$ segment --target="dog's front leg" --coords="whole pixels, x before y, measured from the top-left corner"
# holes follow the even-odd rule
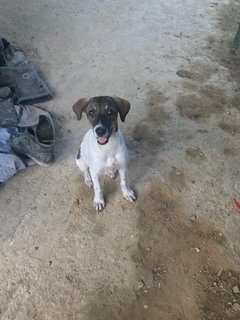
[[[91,170],[90,171],[90,172],[93,184],[94,192],[94,199],[93,204],[97,211],[101,211],[104,207],[105,206],[105,202],[103,196],[102,190],[100,184],[99,174]]]
[[[125,199],[131,202],[134,202],[136,200],[136,196],[134,192],[129,186],[127,181],[126,172],[126,168],[121,168],[120,170],[119,168],[120,183],[122,192]]]

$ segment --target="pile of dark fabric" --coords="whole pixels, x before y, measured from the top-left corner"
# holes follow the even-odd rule
[[[52,98],[52,95],[46,84],[40,77],[34,67],[26,63],[23,53],[19,51],[14,51],[8,41],[0,37],[0,183],[7,180],[19,170],[23,169],[27,166],[37,163],[41,165],[50,165],[54,160],[54,127],[50,114],[40,108],[28,104],[30,103],[41,102]]]

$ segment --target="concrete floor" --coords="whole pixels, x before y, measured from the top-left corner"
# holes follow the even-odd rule
[[[22,1],[6,1],[1,3],[0,24],[1,36],[6,38],[16,47],[21,49],[32,63],[40,70],[56,95],[53,100],[41,105],[53,114],[57,132],[55,164],[48,168],[36,166],[20,172],[0,188],[0,318],[4,320],[55,319],[97,320],[124,319],[224,320],[229,319],[240,319],[240,296],[236,287],[240,289],[240,237],[239,233],[240,215],[232,203],[232,197],[240,198],[240,179],[239,52],[230,49],[239,18],[240,10],[239,1],[182,0],[120,1],[41,0],[37,2],[26,0]],[[123,97],[131,102],[131,109],[124,125],[120,124],[130,152],[129,178],[138,195],[137,204],[130,204],[122,199],[118,181],[103,180],[107,206],[101,214],[96,214],[92,205],[93,195],[84,184],[83,178],[75,165],[75,155],[83,134],[89,126],[85,118],[78,123],[72,111],[72,104],[80,98],[106,94]]]

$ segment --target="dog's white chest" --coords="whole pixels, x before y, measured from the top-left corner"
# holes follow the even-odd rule
[[[90,169],[90,171],[93,171],[99,174],[104,174],[110,171],[115,171],[125,166],[127,161],[127,152],[123,137],[120,132],[119,132],[112,137],[106,145],[102,146],[98,145],[94,136],[91,129],[91,131],[88,131],[83,140],[81,147],[81,155],[82,159]]]
[[[117,159],[114,157],[109,157],[108,159],[107,157],[106,166],[107,167],[111,167],[109,168],[116,166],[117,164]]]
[[[105,153],[105,156],[103,158],[99,159],[99,169],[100,173],[107,174],[111,171],[115,171],[119,169],[124,165],[124,161],[126,160],[123,154],[123,152],[118,152],[113,154],[107,155]]]

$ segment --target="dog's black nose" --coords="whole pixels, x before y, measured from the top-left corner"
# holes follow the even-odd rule
[[[96,131],[96,134],[100,137],[104,136],[106,134],[107,130],[106,128],[102,127],[97,127],[95,131]]]

